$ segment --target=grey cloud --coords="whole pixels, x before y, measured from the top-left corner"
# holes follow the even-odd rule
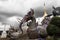
[[[26,9],[30,8],[30,5],[31,7],[34,7],[34,5],[33,5],[30,3],[30,1],[26,1],[27,3],[24,6],[22,6],[23,5],[23,2],[22,2],[22,4],[20,2],[21,2],[21,0],[19,1],[19,0],[18,1],[16,0],[16,2],[18,2],[17,4],[11,1],[10,5],[9,5],[9,2],[5,3],[5,5],[3,3],[1,3],[2,5],[0,6],[0,21],[4,21],[6,18],[8,18],[8,17],[12,17],[12,16],[20,16],[23,17],[25,14],[24,12]],[[43,15],[44,7],[43,7],[44,1],[42,0],[41,3],[38,2],[35,6],[38,6],[38,7],[34,8],[34,12],[35,12],[35,17],[41,17]],[[52,9],[52,5],[55,5],[56,3],[54,2],[54,0],[50,0],[50,3],[49,0],[48,1],[46,1],[47,3],[46,4],[47,7],[46,7],[46,10],[48,14],[52,13],[52,10],[54,10]],[[1,12],[1,9],[4,9],[3,12]],[[7,12],[7,11],[13,11],[13,12]],[[58,4],[58,1],[57,1],[57,4]],[[31,4],[28,4],[28,2]],[[20,12],[22,11],[23,13]],[[53,1],[53,2],[51,2],[51,1]],[[14,4],[12,5],[12,3]],[[35,4],[34,2],[33,4]],[[16,10],[16,12],[14,10]],[[26,2],[23,0],[23,1]],[[1,2],[1,0],[0,1]],[[37,4],[39,4],[37,5]],[[41,5],[39,6],[39,5]],[[13,9],[15,9],[13,10]],[[20,9],[22,9],[20,10]],[[13,1],[14,1],[14,0]],[[39,1],[40,1],[40,0]],[[54,2],[54,3],[53,2]],[[53,3],[53,4],[52,3]],[[2,16],[1,15],[2,15]]]
[[[6,21],[6,19],[7,17],[3,15],[0,15],[0,21],[2,22]]]
[[[7,0],[0,0],[1,1],[9,1]]]
[[[18,14],[20,13],[12,13],[4,12],[0,12],[0,15],[3,15],[8,17],[15,16],[21,16],[22,17],[24,15],[20,15],[23,13]]]
[[[6,23],[7,18],[14,16],[18,16],[23,17],[23,14],[22,16],[20,12],[20,14],[16,13],[10,13],[4,12],[0,12],[0,22]]]
[[[37,7],[39,8],[35,8],[35,17],[42,17],[44,13],[44,7]],[[53,10],[53,8],[51,7],[47,7],[46,10],[47,14],[51,14]]]
[[[39,7],[40,8],[36,8],[35,11],[35,17],[41,17],[43,14],[43,8]]]

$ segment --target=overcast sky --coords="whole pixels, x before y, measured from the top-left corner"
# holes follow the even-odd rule
[[[0,21],[2,22],[6,22],[7,20],[8,19],[14,17],[19,17],[17,16],[22,17],[25,15],[26,15],[30,8],[34,9],[35,15],[35,17],[39,17],[43,15],[44,5],[45,2],[47,13],[50,14],[51,13],[53,9],[52,10],[52,6],[58,7],[59,5],[60,7],[60,0],[0,0]]]

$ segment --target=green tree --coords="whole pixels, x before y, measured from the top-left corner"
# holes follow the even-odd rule
[[[60,17],[53,17],[50,23],[47,28],[47,31],[48,35],[53,36],[54,36],[55,39],[54,40],[59,37],[60,39]]]

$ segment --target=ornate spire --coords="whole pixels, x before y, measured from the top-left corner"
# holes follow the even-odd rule
[[[45,2],[44,5],[44,13],[43,17],[47,16],[46,7],[45,6]]]

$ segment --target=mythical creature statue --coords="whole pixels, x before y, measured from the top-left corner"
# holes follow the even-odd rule
[[[38,24],[37,25],[36,20],[34,16],[34,10],[32,8],[31,11],[28,12],[27,15],[25,15],[23,19],[21,21],[20,26],[19,26],[23,34],[22,26],[23,22],[28,22],[28,24],[27,25],[28,27],[27,32],[28,36],[32,38],[34,35],[34,33],[36,37],[37,31],[36,29]],[[31,21],[29,22],[27,21]]]

